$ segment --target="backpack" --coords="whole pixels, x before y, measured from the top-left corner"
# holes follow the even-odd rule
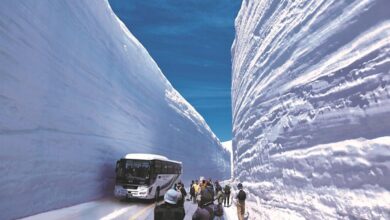
[[[224,189],[225,194],[230,194],[231,193],[230,188],[230,186],[226,185]]]
[[[237,196],[238,200],[243,201],[245,201],[246,197],[246,193],[242,190],[240,190]]]
[[[190,189],[190,195],[194,196],[195,194],[195,188],[193,185]]]
[[[223,216],[223,209],[221,204],[217,204],[219,205],[215,205],[214,208],[214,215],[219,217]]]

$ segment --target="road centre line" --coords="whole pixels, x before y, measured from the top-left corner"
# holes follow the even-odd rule
[[[127,208],[123,208],[115,211],[99,219],[102,220],[112,220],[128,211],[128,210],[132,208],[133,207],[125,207]]]
[[[133,216],[128,219],[131,220],[137,220],[137,218],[141,216],[143,214],[149,209],[150,209],[150,208],[155,206],[155,203],[151,204],[144,208],[138,212]]]

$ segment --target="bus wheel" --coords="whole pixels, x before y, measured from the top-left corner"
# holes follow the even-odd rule
[[[155,197],[155,201],[158,202],[160,194],[160,187],[157,187]]]

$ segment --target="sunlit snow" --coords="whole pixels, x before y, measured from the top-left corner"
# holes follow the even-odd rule
[[[232,47],[233,67],[232,97],[233,101],[233,137],[234,171],[236,181],[243,181],[250,195],[248,203],[254,219],[390,219],[390,141],[390,12],[390,2],[386,0],[364,0],[342,1],[337,0],[299,1],[244,0],[236,21],[236,38]]]

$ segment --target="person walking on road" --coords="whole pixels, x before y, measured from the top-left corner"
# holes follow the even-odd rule
[[[222,193],[222,188],[219,184],[216,188],[217,193],[216,198],[218,204],[215,206],[214,211],[214,215],[219,218],[215,218],[220,220],[223,215],[223,209],[222,204],[224,200],[224,196],[225,196],[223,192]]]
[[[220,186],[218,187],[217,188],[217,192],[216,199],[219,205],[220,203],[222,206],[222,204],[224,200],[225,195],[224,194],[222,191],[222,187]]]
[[[245,208],[246,193],[245,192],[243,189],[243,187],[242,183],[239,183],[237,186],[238,190],[239,190],[237,194],[234,198],[236,206],[237,206],[237,211],[238,219],[240,220],[244,220]]]
[[[229,184],[225,185],[224,190],[224,195],[225,193],[224,200],[224,207],[228,207],[230,203],[230,199],[231,189],[229,185],[227,185]]]
[[[215,194],[217,194],[217,191],[219,187],[221,187],[217,179],[215,182]]]
[[[190,200],[192,201],[196,201],[194,200],[195,194],[195,182],[193,179],[190,186]]]
[[[164,196],[164,203],[160,205],[155,207],[154,212],[154,220],[183,220],[185,216],[185,212],[184,208],[177,205],[177,203],[180,197],[181,197],[180,193],[173,189],[171,189],[167,191],[167,192]]]
[[[177,190],[180,194],[181,192],[181,198],[179,199],[177,205],[178,203],[178,206],[184,207],[185,198],[187,195],[187,193],[184,187],[184,184],[180,182],[179,181],[177,188]]]

